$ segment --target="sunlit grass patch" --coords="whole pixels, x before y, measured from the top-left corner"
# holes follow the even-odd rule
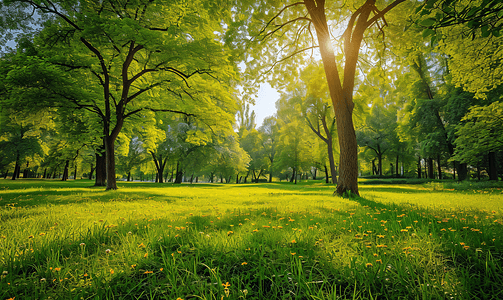
[[[428,185],[362,186],[362,198],[346,199],[332,196],[333,187],[321,184],[296,186],[288,184],[240,185],[147,185],[123,184],[120,190],[108,192],[86,186],[90,182],[73,182],[65,189],[61,183],[33,181],[42,190],[22,189],[20,184],[0,191],[0,273],[0,298],[57,298],[61,299],[86,297],[113,298],[185,299],[196,296],[203,299],[254,299],[302,298],[309,299],[358,298],[364,299],[379,298],[471,299],[475,298],[496,299],[503,295],[497,287],[502,285],[502,194],[456,192],[449,189],[430,189]]]

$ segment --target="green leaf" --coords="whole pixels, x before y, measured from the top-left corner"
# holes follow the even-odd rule
[[[429,18],[424,20],[419,24],[422,26],[429,27],[435,24],[436,23],[436,19],[434,18]]]
[[[482,9],[479,7],[474,7],[467,13],[467,17],[473,17],[471,16],[476,15],[474,14]]]
[[[427,1],[425,8],[426,7],[428,9],[429,9],[433,8],[434,4],[438,1],[436,0],[431,0]]]
[[[433,35],[434,36],[436,32],[434,30],[430,29],[425,29],[422,34],[423,37],[427,37],[431,35]]]
[[[481,27],[482,37],[487,37],[492,33],[489,30],[489,26],[487,25],[485,25]]]

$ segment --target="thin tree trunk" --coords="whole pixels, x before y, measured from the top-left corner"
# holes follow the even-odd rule
[[[418,179],[421,179],[422,178],[422,174],[421,159],[422,158],[418,157],[417,170],[418,175]]]
[[[65,163],[62,179],[62,181],[66,181],[68,178],[69,169],[68,171],[69,165],[69,160],[66,160]]]
[[[20,167],[19,162],[20,156],[19,151],[16,151],[16,161],[15,165],[14,172],[11,179],[14,180],[15,180],[19,177]]]
[[[438,176],[438,179],[442,179],[443,175],[442,177],[441,162],[441,158],[439,154],[437,157]]]
[[[75,161],[74,175],[74,180],[77,180],[77,164]]]
[[[428,163],[427,162],[428,172],[428,178],[430,179],[434,179],[434,173],[433,160],[430,156],[427,161]]]
[[[399,177],[400,176],[399,169],[399,156],[397,153],[396,158],[396,166],[395,164],[396,172],[396,177]]]
[[[326,165],[324,165],[325,177],[326,184],[330,183],[329,182],[329,175],[328,170]]]
[[[29,171],[28,166],[29,168],[29,162],[27,162],[26,165],[26,167],[23,173],[23,178],[28,178],[29,176]]]
[[[91,162],[91,168],[88,179],[91,180],[92,180],[92,177],[95,169],[93,164]]]
[[[383,170],[382,163],[382,154],[378,153],[378,175],[381,176],[383,175],[382,168]]]

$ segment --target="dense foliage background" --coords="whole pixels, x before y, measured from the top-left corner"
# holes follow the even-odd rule
[[[1,2],[2,52],[0,62],[0,173],[5,178],[94,178],[96,184],[116,188],[115,180],[147,180],[159,182],[225,182],[234,183],[325,178],[327,182],[337,183],[340,168],[346,159],[340,159],[340,136],[330,86],[333,81],[326,79],[328,67],[319,52],[320,33],[310,28],[316,24],[307,1],[300,4],[287,1],[224,1],[218,5],[210,1],[48,1],[20,0]],[[497,1],[431,1],[355,1],[339,7],[335,1],[318,1],[324,8],[330,35],[329,47],[343,80],[350,59],[348,33],[366,5],[377,7],[356,53],[352,116],[357,143],[358,171],[359,176],[372,176],[498,180],[503,169],[502,36],[503,5]],[[267,79],[282,94],[276,105],[278,111],[258,126],[249,107],[259,84]]]

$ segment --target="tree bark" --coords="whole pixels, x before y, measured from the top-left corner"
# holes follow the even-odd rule
[[[294,166],[293,171],[290,181],[291,182],[293,182],[295,179],[295,185],[296,183],[296,169]]]
[[[77,164],[78,163],[74,162],[75,165],[74,170],[74,180],[77,180]]]
[[[29,162],[27,162],[26,165],[26,167],[23,172],[23,178],[28,178],[29,176],[29,171],[28,166],[29,168]]]
[[[68,179],[69,169],[68,171],[69,167],[69,160],[66,160],[65,163],[62,179],[62,181],[66,181]]]
[[[488,153],[489,167],[489,171],[488,169],[489,176],[489,180],[498,180],[498,173],[496,156],[496,152],[492,151]]]
[[[422,175],[421,161],[421,157],[418,157],[417,168],[418,179],[421,179]]]
[[[115,147],[114,149],[115,138],[117,138],[112,135],[106,137],[106,158],[105,156],[106,162],[106,190],[116,190],[117,188],[116,180],[115,165]],[[116,127],[118,126],[117,124]]]
[[[175,182],[173,183],[177,184],[181,184],[183,180],[183,172],[179,167],[179,162],[177,162],[176,173]]]
[[[95,186],[106,186],[106,162],[105,158],[106,154],[104,152],[100,152],[100,150],[104,150],[104,146],[103,146],[99,148],[95,155],[96,157],[96,165],[95,170],[96,174],[94,187]]]
[[[459,163],[458,166],[458,180],[462,181],[467,179],[467,175],[468,171],[467,168],[467,164],[465,163]]]
[[[20,155],[18,149],[16,152],[16,160],[15,165],[14,172],[11,179],[14,180],[15,180],[19,177],[20,167],[19,163]]]
[[[91,166],[90,172],[88,178],[90,180],[92,180],[92,177],[95,169],[93,164],[91,163],[90,167]]]
[[[332,183],[336,186],[338,182],[334,156],[333,153],[333,146],[332,137],[328,132],[328,128],[326,129],[327,137],[327,148],[329,161],[330,165],[331,177]],[[325,123],[323,127],[326,127]]]
[[[167,158],[166,156],[163,161],[162,155],[159,155],[159,159],[153,151],[150,151],[151,154],[153,158],[156,168],[157,173],[156,178],[156,182],[163,183],[163,176],[164,170],[167,162]]]
[[[399,177],[400,176],[399,169],[399,156],[397,153],[396,158],[396,166],[395,164],[396,172],[396,177]]]
[[[442,179],[441,161],[441,158],[439,154],[437,157],[437,161],[438,175],[438,179]]]
[[[428,178],[430,179],[434,179],[434,174],[433,159],[430,157],[429,157],[427,162],[428,166]]]

